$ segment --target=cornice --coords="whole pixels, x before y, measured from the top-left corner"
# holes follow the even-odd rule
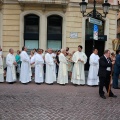
[[[0,0],[0,6],[2,6],[4,4],[20,4],[20,5],[22,4],[18,1],[20,0]],[[71,2],[68,0],[68,3],[65,8],[68,6],[73,7],[80,7],[79,4],[79,2]],[[120,4],[118,5],[111,5],[110,10],[120,11]],[[87,9],[92,9],[93,8],[93,4],[92,3],[88,3]],[[96,4],[96,8],[99,9],[103,9],[102,6],[102,4]],[[36,6],[34,5],[39,6],[37,5],[47,6],[44,4],[42,4],[42,2],[38,4],[37,3],[33,5]],[[22,6],[28,5],[32,5],[34,3],[30,4],[24,4],[23,2]],[[57,4],[54,4],[54,5],[58,6],[57,5]],[[49,4],[49,5],[53,5],[53,4]],[[63,7],[64,9],[64,5],[62,5]],[[93,0],[88,0],[91,1]],[[98,0],[100,1],[101,1],[102,0]],[[98,2],[100,3],[102,2]]]
[[[119,11],[119,5],[111,5],[109,9],[112,10]],[[74,7],[80,7],[79,3],[71,2],[70,1],[69,6]],[[89,3],[88,2],[87,9],[92,9],[93,8],[93,4]],[[102,4],[96,4],[96,8],[99,9],[103,9]]]

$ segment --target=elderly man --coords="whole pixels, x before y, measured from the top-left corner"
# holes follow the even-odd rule
[[[98,73],[99,65],[99,61],[98,50],[96,49],[94,49],[92,54],[91,55],[89,59],[90,68],[89,69],[88,77],[87,81],[87,85],[94,86],[98,85],[99,81]]]
[[[24,46],[23,45],[22,51],[20,55],[21,59],[22,62],[21,67],[20,79],[21,83],[26,84],[30,82],[31,80],[31,72],[30,59],[29,55],[27,53],[27,48]]]
[[[42,50],[40,49],[38,49],[35,55],[34,54],[32,61],[31,59],[31,64],[35,64],[35,82],[36,84],[40,84],[43,83],[43,75],[44,77],[43,69],[44,61],[42,55]]]
[[[83,51],[82,53],[82,47],[80,44],[78,47],[78,51],[77,51],[73,54],[72,61],[74,62],[74,66],[73,69],[71,82],[76,86],[77,85],[84,85],[85,83],[85,79],[84,66],[85,62],[86,64],[87,58],[87,57]]]
[[[9,50],[9,53],[6,58],[7,71],[6,78],[6,82],[10,83],[11,84],[15,82],[16,80],[16,76],[15,65],[17,65],[15,58],[16,57],[12,54],[14,54],[14,51],[11,47]]]
[[[59,62],[60,60],[59,66],[58,79],[57,83],[64,85],[67,83],[68,83],[68,75],[67,66],[68,62],[67,64],[67,58],[65,57],[66,53],[66,50],[62,49],[61,48],[61,52],[59,56]]]
[[[48,49],[48,51],[45,56],[46,68],[46,75],[45,82],[48,84],[52,85],[55,80],[56,82],[56,77],[54,64],[54,60],[51,54],[52,54],[52,49]]]
[[[104,85],[106,89],[109,94],[109,97],[113,97],[116,98],[117,96],[112,93],[111,89],[109,89],[110,82],[110,78],[111,74],[112,66],[115,62],[116,61],[111,62],[110,57],[110,51],[109,50],[105,50],[104,55],[100,57],[99,64],[99,69],[98,74],[100,83],[99,84],[99,94],[101,98],[106,99],[106,97],[104,95],[105,92],[103,90]]]

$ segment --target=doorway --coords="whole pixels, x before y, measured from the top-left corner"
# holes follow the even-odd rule
[[[85,70],[88,71],[89,69],[89,58],[93,51],[93,24],[89,22],[88,18],[86,21],[86,31],[85,46],[85,52],[87,56],[88,57],[87,62],[85,65]],[[99,57],[103,55],[105,46],[105,41],[107,40],[107,36],[105,34],[104,36],[104,31],[105,21],[104,20],[100,20],[102,21],[102,26],[98,26],[98,40],[94,40],[94,44],[95,44],[94,48],[98,49],[98,53]]]
[[[87,56],[88,57],[87,62],[85,66],[85,70],[88,71],[89,69],[89,58],[93,51],[92,52],[93,48],[93,41],[86,40],[85,43],[85,52]],[[103,55],[105,46],[105,41],[94,41],[95,44],[95,48],[98,49],[98,53],[99,57]]]

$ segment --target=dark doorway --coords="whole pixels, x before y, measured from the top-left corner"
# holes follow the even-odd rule
[[[93,51],[93,38],[91,38],[93,35],[93,24],[89,23],[89,21],[87,18],[86,23],[86,32],[85,47],[85,52],[87,56],[88,57],[87,62],[85,66],[85,70],[88,71],[89,69],[89,58]],[[103,55],[105,46],[105,42],[107,38],[108,37],[104,36],[104,23],[105,23],[102,19],[102,26],[98,26],[99,30],[98,32],[98,36],[101,36],[97,38],[99,39],[98,40],[94,40],[95,46],[94,48],[98,49],[98,55],[101,56]]]
[[[39,47],[39,16],[33,14],[29,14],[25,16],[24,19],[24,45],[28,48],[28,52],[31,52],[29,51],[35,48],[38,49]]]
[[[88,71],[89,69],[89,58],[92,53],[93,45],[93,41],[88,41],[90,40],[87,41],[86,39],[85,44],[85,52],[87,56],[88,57],[87,62],[85,66],[85,70]],[[98,49],[98,55],[101,56],[102,56],[104,52],[105,42],[103,41],[94,41],[95,43],[95,48]]]
[[[62,17],[57,15],[52,15],[48,17],[47,20],[47,48],[51,48],[55,50],[58,50],[62,48]]]

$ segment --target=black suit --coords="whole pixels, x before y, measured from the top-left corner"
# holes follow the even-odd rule
[[[110,79],[111,71],[109,71],[108,72],[107,67],[111,68],[112,71],[112,64],[110,59],[107,60],[105,56],[103,55],[104,56],[100,57],[99,64],[99,69],[98,74],[100,83],[99,84],[99,92],[100,96],[103,96],[104,94],[103,88],[105,85],[105,87],[108,93],[109,83],[110,85]],[[110,94],[108,95],[112,96],[113,94],[111,90],[110,89]]]

